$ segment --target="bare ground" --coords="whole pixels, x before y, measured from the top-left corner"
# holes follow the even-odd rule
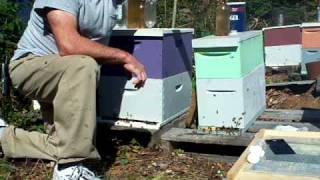
[[[149,179],[159,180],[170,179],[183,179],[187,180],[191,179],[200,180],[215,179],[219,180],[224,178],[227,172],[231,167],[232,164],[222,163],[214,163],[209,161],[208,159],[186,154],[181,150],[177,150],[171,154],[165,153],[160,148],[155,148],[151,149],[132,144],[130,145],[122,145],[118,147],[117,155],[115,160],[107,159],[101,160],[103,161],[87,162],[88,166],[98,170],[98,174],[105,179],[128,179],[132,180]],[[2,159],[0,163],[0,179],[12,179],[21,180],[25,179],[36,180],[51,179],[53,163],[40,160],[6,160]]]
[[[120,137],[114,136],[110,138],[98,133],[99,138],[98,147],[101,152],[103,160],[89,163],[89,165],[98,170],[98,174],[104,177],[104,179],[127,179],[131,180],[150,179],[158,180],[167,179],[193,179],[198,180],[217,179],[217,180],[225,178],[227,172],[231,167],[233,163],[219,163],[213,162],[203,156],[191,155],[179,149],[170,154],[157,147],[153,148],[145,148],[145,144],[141,143],[132,137]],[[314,92],[314,86],[288,86],[290,87],[270,88],[267,89],[267,104],[268,108],[279,109],[303,109],[305,108],[320,109],[320,98]],[[52,169],[53,163],[40,160],[20,160],[0,159],[0,179],[27,179],[34,180],[51,179]],[[293,78],[285,73],[276,74],[267,74],[266,80],[270,83],[275,82],[279,82],[295,80],[300,80],[298,76]]]

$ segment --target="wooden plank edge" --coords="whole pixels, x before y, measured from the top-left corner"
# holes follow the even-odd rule
[[[196,92],[194,89],[192,92],[192,99],[191,106],[190,106],[188,111],[188,115],[185,120],[185,126],[188,128],[190,128],[192,125],[194,123],[197,109],[197,99]]]
[[[279,109],[266,109],[264,113],[257,118],[261,120],[265,119],[280,120],[290,122],[314,122],[319,122],[320,124],[320,109],[318,110],[297,110]]]
[[[227,179],[230,180],[234,180],[237,176],[245,167],[243,164],[248,164],[247,160],[247,156],[249,152],[249,148],[248,147],[257,143],[257,141],[263,137],[265,133],[265,130],[262,130],[256,134],[254,138],[249,145],[245,150],[240,157],[233,166],[228,172],[227,175]]]
[[[282,137],[286,137],[291,138],[293,137],[298,139],[301,138],[309,138],[311,139],[318,138],[316,139],[320,138],[320,132],[299,132],[301,131],[295,132],[278,131],[274,130],[265,130],[264,137],[265,138],[277,136]]]
[[[224,145],[237,146],[246,146],[250,143],[254,136],[254,134],[250,133],[244,133],[240,136],[227,136],[211,134],[198,134],[194,132],[195,130],[190,129],[176,128],[172,128],[161,137],[161,141],[166,141],[180,143],[185,143],[206,144]]]
[[[185,123],[185,118],[187,117],[188,113],[186,112],[178,117],[174,120],[161,127],[159,130],[155,131],[152,132],[151,139],[149,143],[148,142],[148,147],[153,147],[161,143],[161,139],[162,135],[166,133],[168,131],[173,128],[180,127],[184,127]]]
[[[257,133],[259,130],[264,129],[274,129],[276,126],[281,125],[286,126],[286,125],[295,127],[296,128],[307,128],[309,132],[310,131],[314,131],[319,132],[320,130],[320,123],[314,124],[315,123],[310,123],[292,122],[287,122],[269,121],[256,121],[247,131],[247,132],[252,133]]]
[[[301,81],[295,81],[287,82],[275,83],[267,84],[266,87],[279,87],[283,86],[298,85],[311,85],[315,83],[317,81],[313,80],[303,80]]]
[[[254,172],[241,172],[237,175],[236,179],[239,180],[319,180],[319,177],[301,176],[285,175],[273,173]]]

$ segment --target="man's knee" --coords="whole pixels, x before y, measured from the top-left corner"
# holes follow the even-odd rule
[[[83,55],[75,55],[71,56],[66,56],[65,58],[69,60],[70,60],[70,64],[71,68],[73,68],[77,71],[81,71],[82,73],[86,73],[93,74],[91,73],[98,74],[99,74],[99,70],[100,70],[99,66],[95,59],[89,56]]]
[[[78,65],[82,67],[83,68],[87,68],[85,69],[97,71],[99,70],[99,68],[98,64],[95,59],[89,56],[81,55],[80,56],[77,60]]]

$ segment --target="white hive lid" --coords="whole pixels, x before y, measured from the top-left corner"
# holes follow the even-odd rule
[[[192,43],[193,48],[197,49],[198,48],[208,48],[227,47],[232,47],[239,46],[240,43],[245,40],[258,36],[262,34],[262,31],[248,31],[244,32],[238,32],[238,33],[227,36],[215,36],[213,35],[200,38],[196,39],[193,40]]]
[[[112,36],[136,36],[155,37],[163,37],[163,36],[168,34],[183,33],[194,33],[194,29],[190,28],[145,28],[143,29],[114,29],[112,33]]]
[[[320,27],[320,22],[305,22],[307,23],[302,23],[302,28],[306,28],[311,27],[309,28],[316,27]]]
[[[301,25],[302,24],[293,24],[295,25],[291,25],[279,26],[275,26],[263,28],[263,31],[267,30],[278,29],[294,28],[299,27],[300,29]]]

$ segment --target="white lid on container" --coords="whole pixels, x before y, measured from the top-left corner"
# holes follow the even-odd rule
[[[153,37],[163,37],[163,36],[168,34],[183,33],[194,33],[194,29],[190,28],[153,28],[135,29],[131,28],[129,29],[114,29],[112,33],[112,36],[134,36]]]
[[[306,23],[302,23],[302,27],[305,28],[312,27],[310,28],[315,27],[320,27],[320,22],[308,22]]]
[[[227,5],[245,5],[247,3],[245,2],[227,2]]]
[[[234,47],[239,46],[240,42],[253,38],[262,34],[262,31],[247,31],[245,32],[238,32],[238,33],[227,36],[215,36],[213,35],[195,39],[192,41],[192,45],[194,49],[205,48],[209,48],[228,47]]]
[[[290,28],[294,28],[299,27],[300,29],[301,25],[302,24],[293,24],[295,25],[291,25],[279,26],[275,26],[263,28],[263,31],[267,30],[276,29],[281,29]]]

